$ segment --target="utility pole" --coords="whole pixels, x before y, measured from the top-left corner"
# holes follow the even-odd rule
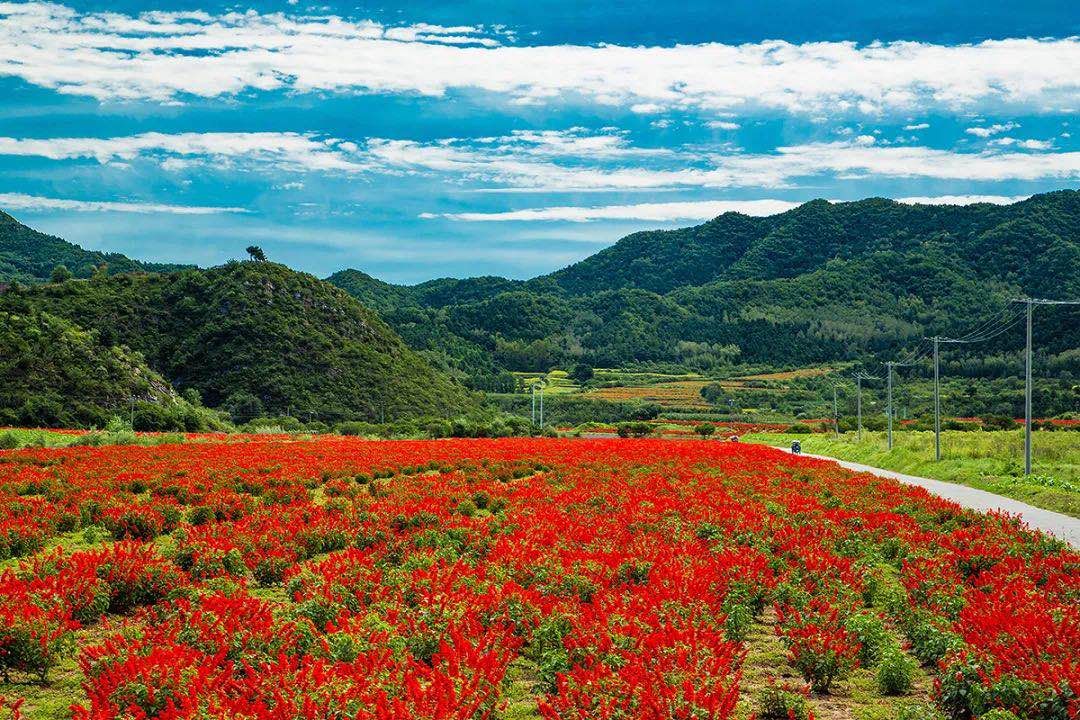
[[[941,458],[940,445],[940,393],[939,352],[940,336],[933,336],[934,382],[934,406],[935,418],[934,422],[935,436],[935,460],[939,462]]]
[[[894,413],[892,396],[893,382],[893,370],[895,363],[890,361],[885,363],[887,370],[887,404],[886,408],[887,414],[887,448],[891,451],[893,447],[893,419]]]
[[[544,426],[544,385],[541,383],[540,392],[539,415],[540,427],[543,428]]]
[[[536,426],[536,411],[537,407],[536,400],[536,383],[531,384],[532,413],[531,411],[531,422],[533,426]]]
[[[837,387],[834,382],[832,389],[833,397],[833,415],[834,435],[839,440],[837,400]]]
[[[1033,303],[1029,298],[1026,303],[1026,339],[1025,362],[1025,475],[1030,475],[1032,470],[1032,464],[1031,460],[1032,450],[1031,434],[1032,426],[1032,328]]]
[[[1032,469],[1032,406],[1033,376],[1032,372],[1033,356],[1032,330],[1033,318],[1033,306],[1038,305],[1080,305],[1080,301],[1065,301],[1029,298],[1019,298],[1012,301],[1026,303],[1026,336],[1025,359],[1025,474],[1030,476]]]
[[[857,438],[858,442],[862,442],[861,402],[861,386],[862,376],[858,374],[855,379],[857,384]]]

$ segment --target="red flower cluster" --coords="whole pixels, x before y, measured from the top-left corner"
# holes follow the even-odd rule
[[[750,626],[772,615],[795,666],[820,693],[865,656],[866,617],[903,633],[913,655],[940,668],[939,702],[956,719],[1001,706],[1027,718],[1075,715],[1079,707],[1080,555],[1003,517],[977,515],[912,488],[757,446],[711,442],[516,439],[376,442],[336,437],[302,441],[278,437],[151,447],[41,449],[7,453],[0,467],[0,552],[25,558],[0,574],[0,671],[44,677],[62,652],[76,652],[85,682],[76,718],[325,718],[467,720],[495,717],[511,704],[528,703],[548,720],[592,718],[729,718],[735,713]],[[42,549],[78,542],[90,550]]]

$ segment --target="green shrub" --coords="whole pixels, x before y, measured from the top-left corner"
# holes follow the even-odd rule
[[[914,674],[914,661],[907,657],[894,642],[883,649],[880,656],[880,663],[876,677],[878,688],[883,695],[900,695],[908,693],[912,686]]]
[[[716,429],[715,425],[708,423],[703,423],[695,426],[694,428],[694,432],[704,439],[710,437],[715,433]]]
[[[56,664],[62,651],[71,642],[73,634],[45,612],[41,612],[38,616],[24,617],[16,615],[14,621],[0,630],[0,671],[5,679],[9,677],[9,671],[14,670],[32,674],[42,683],[47,682],[48,671]]]
[[[118,416],[113,416],[105,427],[105,432],[112,434],[132,431],[132,425]]]
[[[377,427],[370,423],[359,421],[350,421],[337,424],[335,429],[338,434],[349,436],[358,436],[377,435]]]
[[[653,427],[652,423],[641,421],[618,423],[616,426],[616,431],[619,436],[624,438],[631,437],[644,437],[650,435],[653,431]]]
[[[850,670],[854,664],[854,658],[849,657],[835,650],[828,650],[807,646],[803,646],[793,649],[792,664],[811,685],[814,691],[820,693],[828,693],[833,682],[845,676]]]
[[[757,711],[755,717],[759,720],[807,720],[810,716],[808,704],[804,695],[796,690],[785,686],[779,686],[771,683],[759,693],[757,700]]]
[[[861,644],[858,655],[861,664],[868,666],[874,665],[881,657],[889,638],[882,621],[876,614],[868,612],[861,612],[850,615],[845,624],[846,629],[856,637]]]
[[[998,708],[995,708],[979,716],[979,720],[1021,720],[1017,715],[1010,711]]]
[[[569,654],[565,646],[564,638],[573,630],[567,618],[555,615],[544,619],[536,629],[524,654],[539,666],[539,687],[545,692],[554,692],[558,689],[557,682],[558,674],[568,671],[571,666]]]
[[[439,420],[428,423],[425,428],[425,433],[428,437],[433,439],[449,437],[451,432],[451,424],[447,421]]]
[[[912,654],[924,665],[932,665],[942,658],[951,650],[957,649],[962,645],[962,641],[953,633],[940,629],[930,620],[924,617],[913,617],[905,625],[905,633],[911,643]]]
[[[987,430],[1009,430],[1017,427],[1017,423],[1013,418],[1006,415],[987,415],[982,418],[983,428]]]
[[[920,703],[918,704],[906,704],[900,707],[895,720],[943,720],[943,716],[937,709],[930,705]]]
[[[188,522],[195,526],[206,524],[215,520],[216,518],[214,510],[210,507],[205,505],[199,505],[191,508],[188,513]]]
[[[272,555],[262,559],[253,570],[253,575],[255,579],[261,586],[265,587],[280,584],[284,577],[285,573],[292,564],[287,558],[279,556]]]
[[[786,432],[790,434],[810,434],[814,431],[810,426],[803,423],[794,423],[787,428]]]
[[[733,605],[728,609],[724,624],[726,640],[734,642],[744,642],[749,635],[753,622],[753,609],[745,604],[739,603]]]
[[[987,691],[983,684],[983,670],[976,662],[956,662],[944,668],[940,674],[940,683],[936,693],[936,699],[948,720],[968,720],[973,717],[977,717],[987,710]]]

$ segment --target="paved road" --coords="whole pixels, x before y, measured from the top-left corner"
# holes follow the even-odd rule
[[[914,476],[825,456],[802,453],[803,457],[832,461],[845,468],[858,472],[870,473],[907,484],[920,486],[939,496],[953,501],[965,507],[980,511],[999,510],[1018,516],[1028,525],[1069,542],[1075,548],[1080,548],[1080,520],[1058,513],[1035,507],[1019,501],[967,486]],[[775,448],[782,451],[790,453],[788,448]]]

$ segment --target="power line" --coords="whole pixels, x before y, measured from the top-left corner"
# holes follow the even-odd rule
[[[940,390],[940,347],[941,343],[956,344],[968,344],[987,341],[1006,332],[1018,322],[1022,314],[1015,311],[1011,305],[1007,305],[988,320],[981,323],[965,335],[958,338],[952,338],[937,336],[925,339],[932,341],[933,351],[934,405],[935,461],[941,461],[941,413]]]
[[[1032,343],[1033,309],[1035,305],[1080,305],[1080,301],[1069,301],[1026,298],[1011,299],[1011,303],[1020,303],[1024,304],[1023,313],[1026,319],[1025,370],[1025,474],[1030,476],[1032,467],[1031,457],[1032,453],[1032,399],[1033,381],[1032,372],[1033,350]]]
[[[942,341],[962,343],[973,342],[979,342],[994,337],[1009,328],[1022,316],[1023,312],[1017,312],[1015,307],[1010,304],[1006,305],[987,320],[981,323],[964,335],[957,338],[943,338]]]
[[[1009,313],[1003,314],[992,323],[983,325],[965,335],[958,338],[941,338],[941,342],[961,344],[984,342],[1005,333],[1023,319],[1024,315],[1023,308],[1019,312],[1014,309]]]

